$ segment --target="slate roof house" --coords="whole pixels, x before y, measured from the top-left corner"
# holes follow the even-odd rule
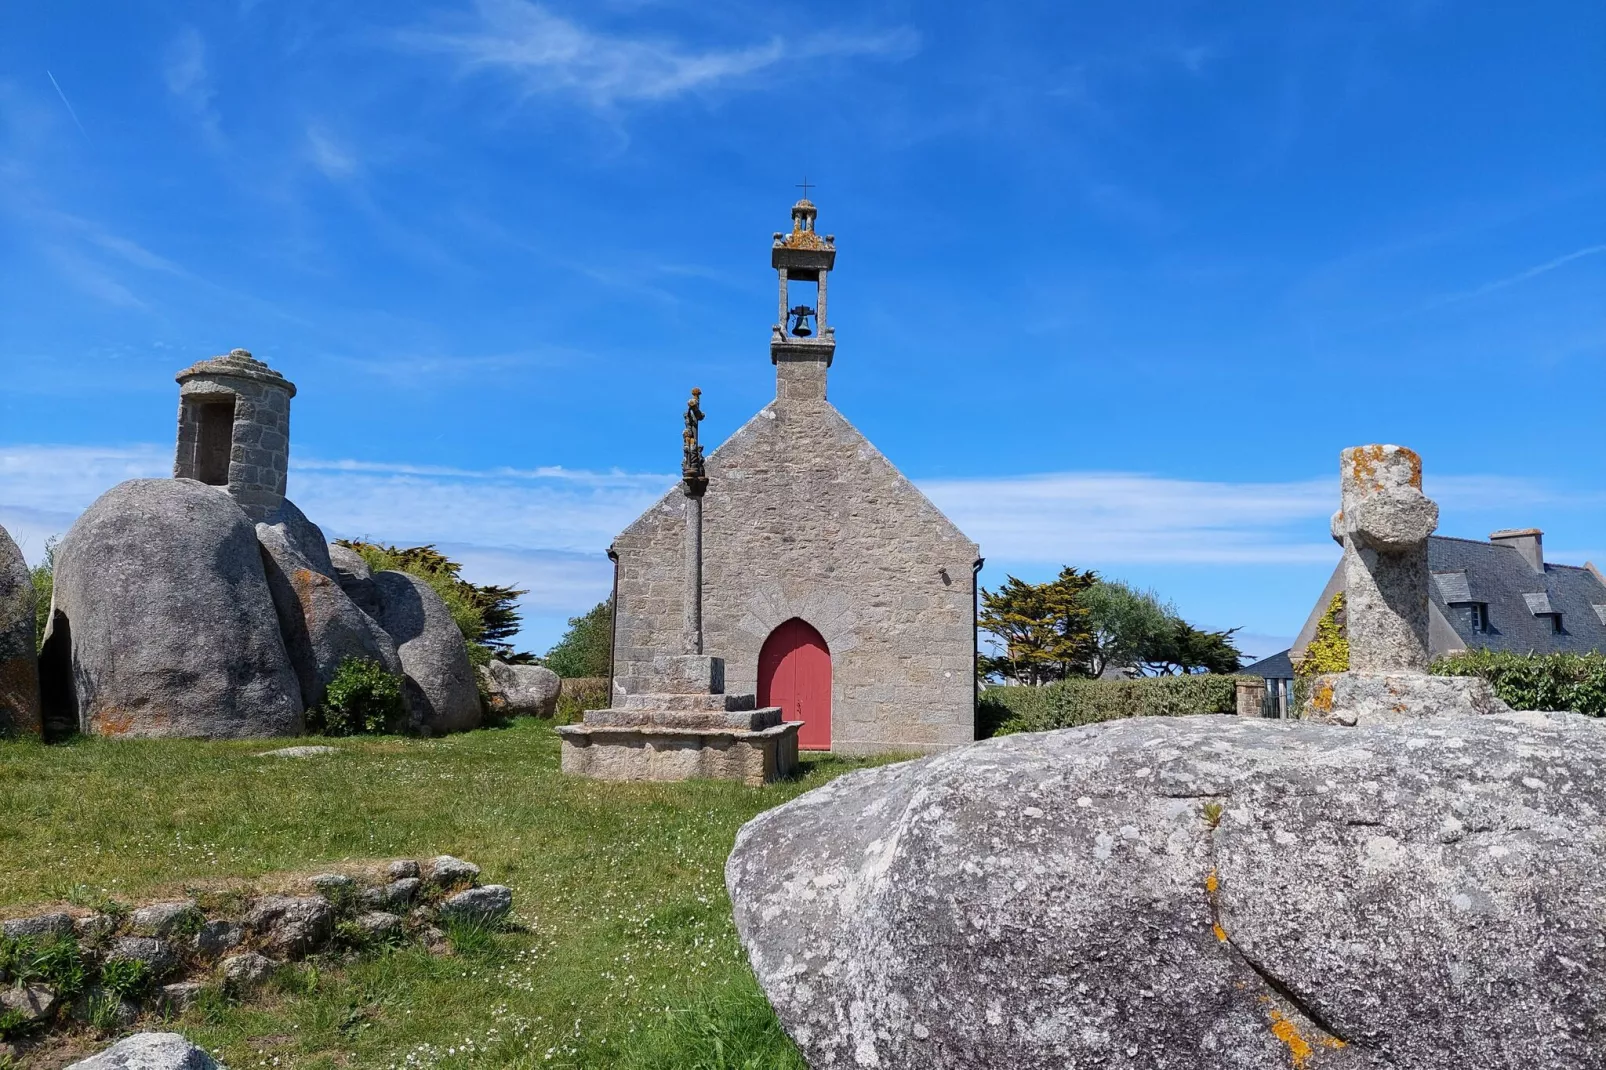
[[[776,397],[706,458],[707,488],[702,507],[701,629],[706,652],[724,658],[726,693],[754,692],[759,707],[782,706],[787,721],[801,721],[800,747],[850,753],[945,750],[974,740],[974,646],[978,547],[944,515],[826,399],[827,374],[834,358],[835,334],[827,319],[827,280],[835,259],[834,236],[815,232],[816,207],[805,198],[792,206],[792,231],[772,235],[771,259],[778,276],[778,317],[770,332],[770,357],[776,372]],[[682,653],[686,574],[686,498],[674,488],[616,537],[609,554],[616,561],[613,695],[654,691],[655,656]]]
[[[1572,566],[1544,562],[1541,530],[1527,527],[1493,532],[1486,542],[1434,535],[1429,537],[1430,605],[1429,647],[1432,657],[1473,649],[1534,653],[1606,651],[1606,577],[1592,564]],[[1302,657],[1334,595],[1344,590],[1344,570],[1340,563],[1317,600],[1292,647],[1243,670],[1273,679],[1283,678]]]

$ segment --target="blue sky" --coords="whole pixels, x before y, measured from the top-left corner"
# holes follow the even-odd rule
[[[1198,624],[1242,627],[1250,653],[1271,653],[1297,629],[1338,554],[1327,534],[1342,446],[1386,440],[1421,450],[1447,535],[1537,524],[1552,560],[1606,563],[1606,15],[1597,3],[1130,4],[697,3],[83,3],[0,7],[0,519],[30,555],[116,480],[169,470],[179,367],[240,345],[296,381],[290,494],[332,534],[439,543],[467,561],[472,577],[528,585],[526,644],[540,651],[606,590],[608,540],[671,481],[686,390],[703,387],[709,439],[722,439],[774,395],[766,342],[775,299],[767,249],[806,173],[839,253],[830,306],[839,344],[831,400],[984,547],[987,584],[1076,564],[1155,588]]]

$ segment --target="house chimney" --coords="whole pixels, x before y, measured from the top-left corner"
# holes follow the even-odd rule
[[[1518,551],[1534,571],[1542,574],[1544,570],[1544,562],[1542,550],[1542,530],[1535,528],[1511,529],[1495,531],[1489,537],[1490,542],[1495,545],[1510,546]]]

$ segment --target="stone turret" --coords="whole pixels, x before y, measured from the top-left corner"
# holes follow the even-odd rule
[[[174,475],[225,488],[253,521],[268,521],[284,502],[288,467],[289,405],[297,390],[291,382],[243,349],[234,349],[230,353],[194,364],[179,373],[180,403]]]

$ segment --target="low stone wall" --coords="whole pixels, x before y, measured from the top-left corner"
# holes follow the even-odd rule
[[[277,889],[273,894],[232,890],[217,895],[147,903],[134,908],[109,903],[102,911],[54,909],[0,921],[0,1064],[23,1059],[29,1048],[52,1034],[77,1031],[104,1033],[125,1030],[143,1020],[178,1014],[210,994],[218,998],[245,998],[284,964],[314,956],[337,958],[380,948],[415,944],[437,954],[449,950],[448,928],[460,922],[498,924],[511,912],[512,891],[503,885],[479,885],[480,867],[445,854],[424,862],[404,859],[260,884]]]

